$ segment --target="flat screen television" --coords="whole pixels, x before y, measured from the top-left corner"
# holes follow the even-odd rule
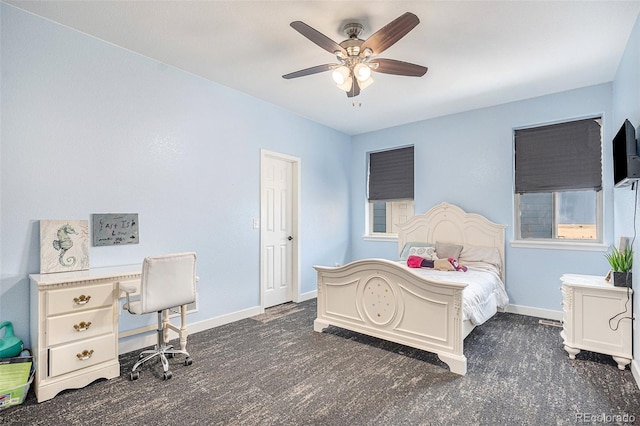
[[[615,187],[621,187],[628,186],[640,179],[640,157],[638,156],[635,129],[628,119],[625,121],[613,140],[613,157],[614,183]]]

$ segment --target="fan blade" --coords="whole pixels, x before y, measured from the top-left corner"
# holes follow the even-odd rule
[[[348,56],[347,51],[341,46],[337,43],[318,31],[301,21],[294,21],[289,25],[311,41],[327,51],[333,54],[337,51],[342,52],[344,56]]]
[[[428,68],[423,66],[397,60],[380,58],[371,61],[370,64],[378,64],[377,68],[374,65],[371,69],[376,72],[396,75],[422,77],[427,72]]]
[[[367,47],[373,51],[372,55],[378,55],[394,44],[409,32],[420,22],[417,16],[409,12],[405,13],[379,30],[367,39],[361,46],[361,52],[363,52]]]
[[[320,65],[301,70],[281,76],[286,79],[290,79],[309,75],[326,71],[330,70],[338,66],[337,64],[323,64],[325,65]]]
[[[346,93],[349,98],[357,96],[360,94],[360,88],[356,77],[352,75],[352,85],[351,89],[347,92]]]

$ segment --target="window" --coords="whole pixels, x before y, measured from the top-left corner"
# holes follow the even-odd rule
[[[370,235],[390,234],[397,235],[397,224],[404,223],[414,215],[414,204],[413,200],[403,200],[399,201],[379,201],[369,202]]]
[[[602,143],[600,117],[526,129],[516,130],[514,134],[515,191],[516,231],[518,240],[530,240],[602,242]]]
[[[369,225],[368,234],[374,236],[395,236],[397,232],[396,225],[405,222],[414,215],[414,151],[413,146],[379,152],[369,153],[368,186],[368,209]]]

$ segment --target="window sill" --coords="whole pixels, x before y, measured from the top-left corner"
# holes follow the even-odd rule
[[[381,241],[392,242],[396,242],[399,240],[398,239],[397,235],[364,235],[363,238],[364,241]]]
[[[589,242],[565,241],[545,241],[537,240],[533,241],[527,240],[515,240],[510,242],[510,246],[516,248],[552,249],[563,250],[592,251],[606,252],[610,246],[606,244]]]

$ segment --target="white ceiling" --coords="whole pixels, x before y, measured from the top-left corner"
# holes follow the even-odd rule
[[[111,43],[256,97],[351,135],[449,114],[606,82],[612,81],[640,9],[640,0],[616,1],[279,1],[272,0],[254,1],[143,1],[5,0],[5,2]],[[299,19],[337,42],[347,38],[341,30],[345,23],[358,22],[364,25],[363,40],[406,11],[415,13],[421,21],[417,27],[380,56],[428,66],[429,70],[424,77],[405,77],[375,73],[375,83],[354,99],[363,105],[353,107],[350,99],[334,85],[329,72],[288,80],[281,78],[284,74],[317,65],[335,62],[335,57],[311,42],[288,25]]]

